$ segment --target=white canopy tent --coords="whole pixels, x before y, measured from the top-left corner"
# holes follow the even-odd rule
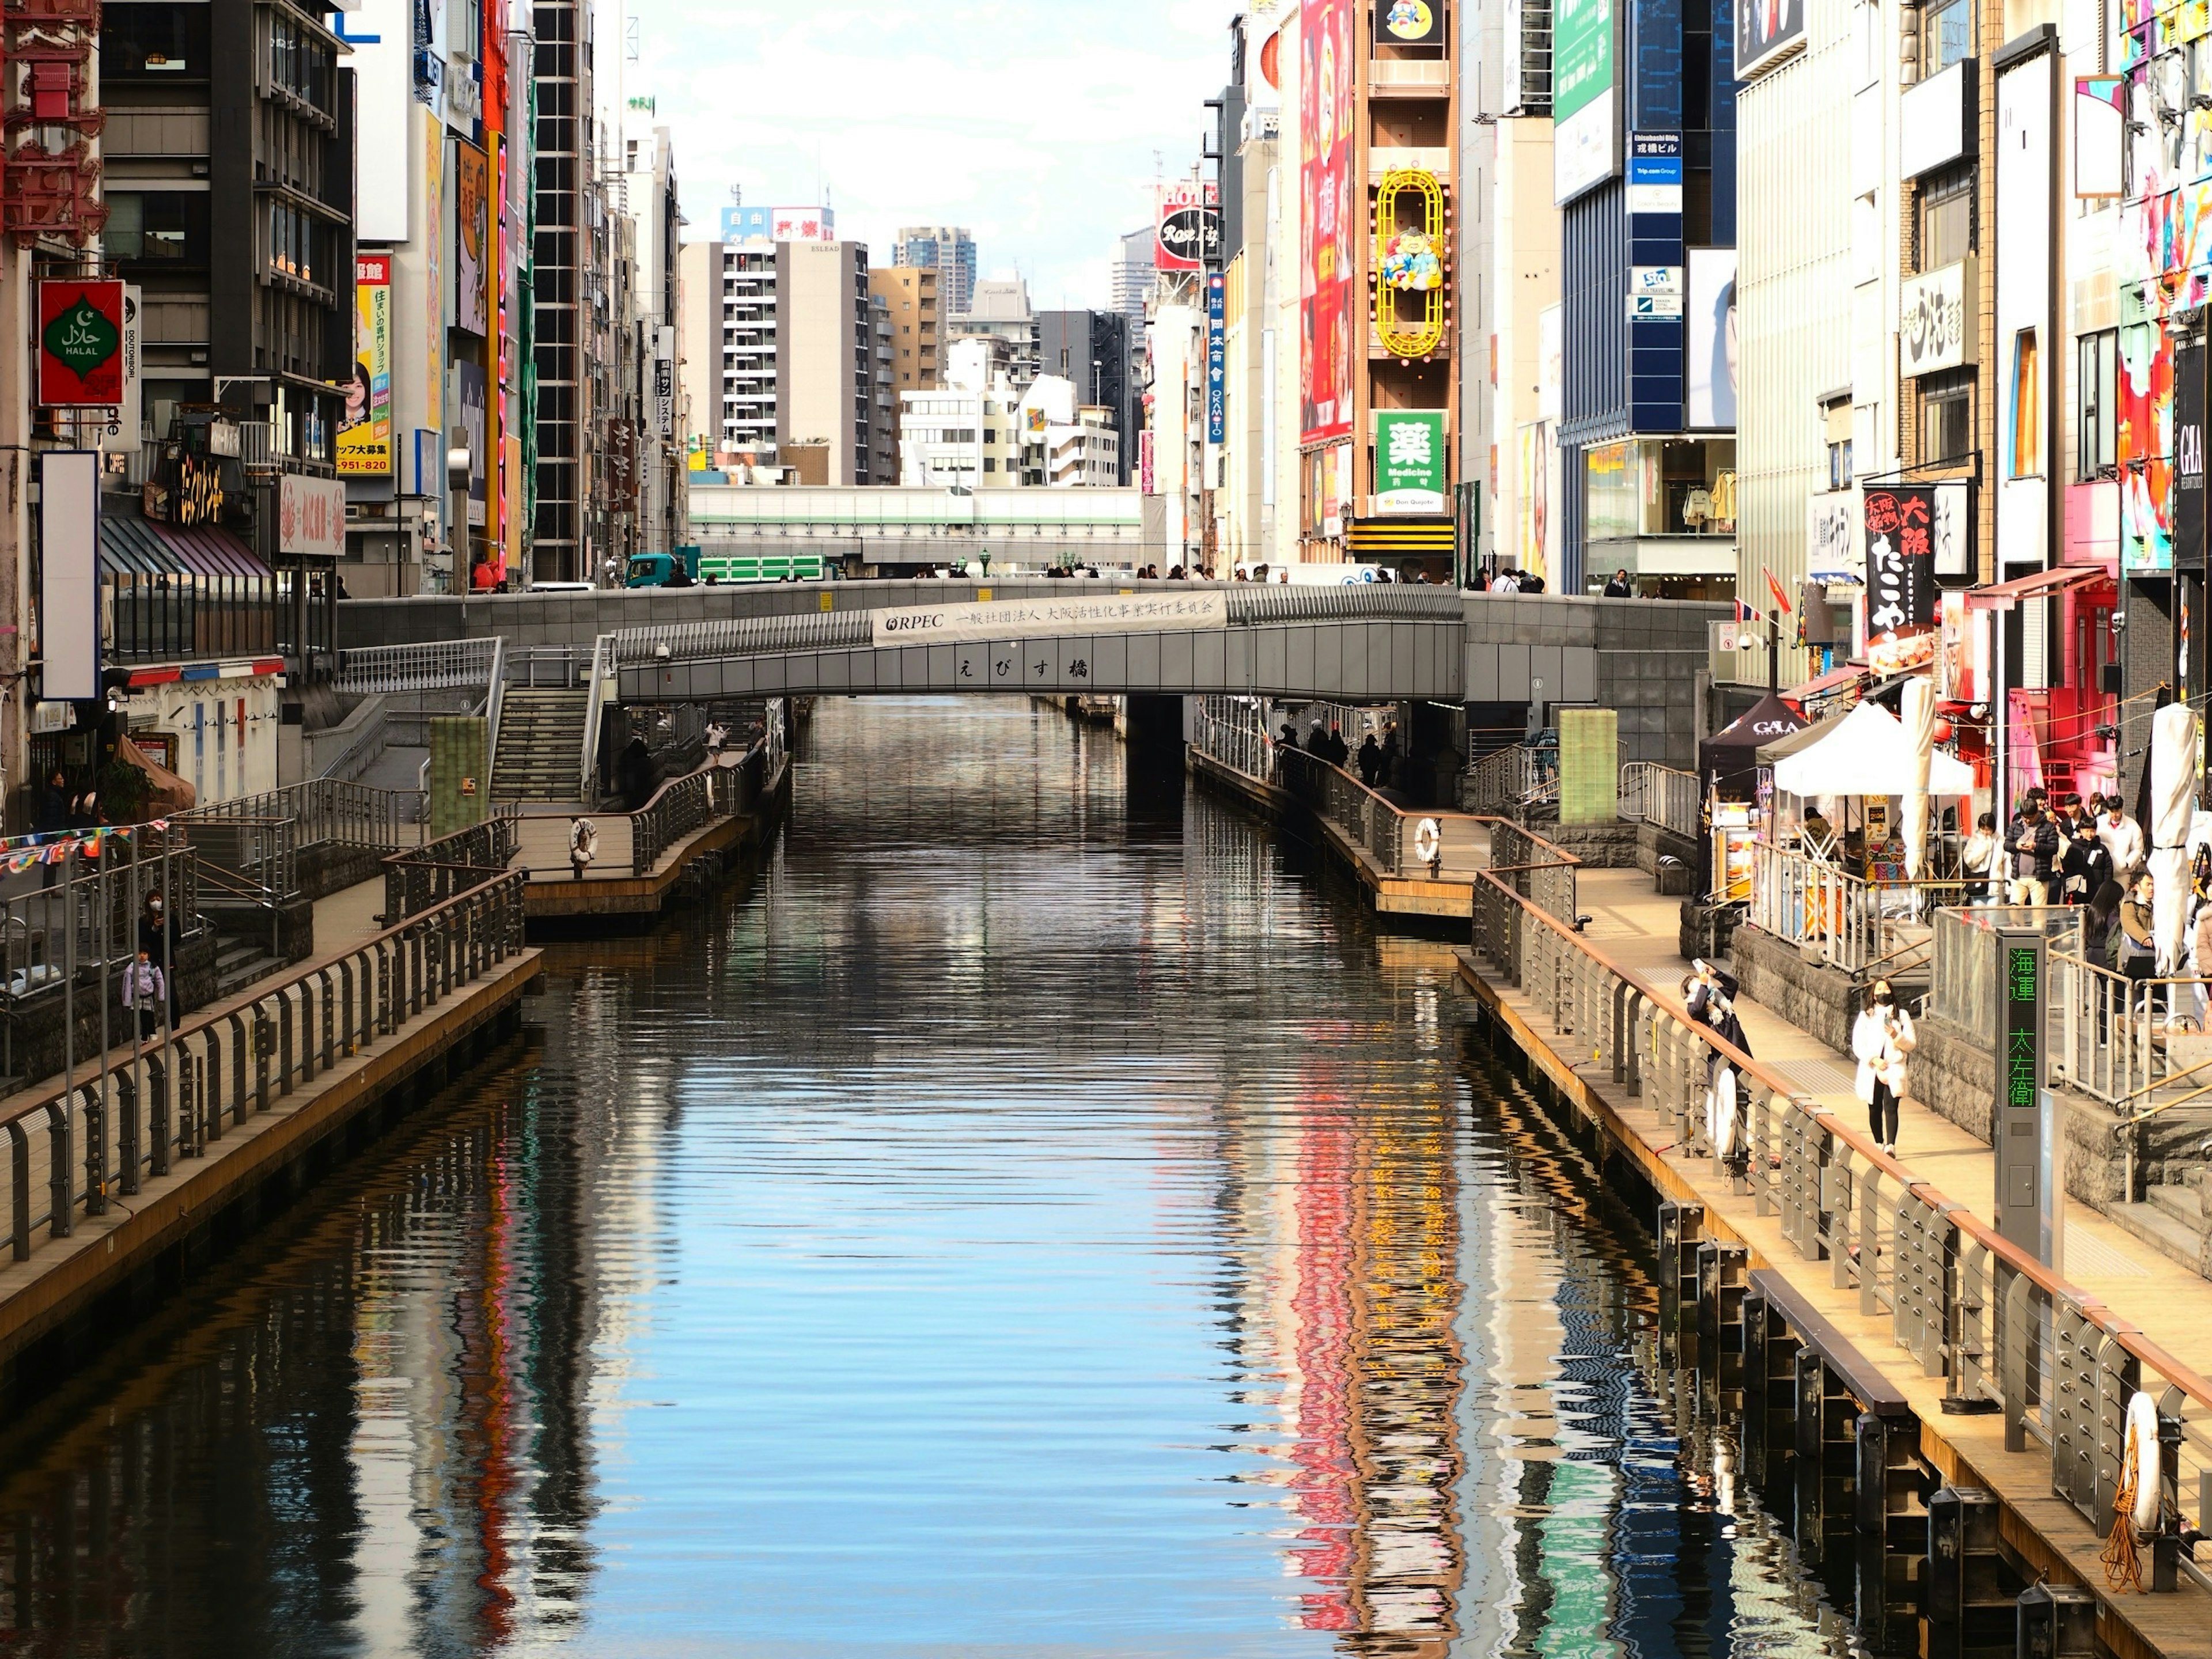
[[[1903,724],[1877,704],[1862,702],[1840,719],[1823,724],[1822,734],[1773,763],[1774,787],[1800,796],[1906,797],[1920,788],[1938,798],[1971,795],[1976,785],[1973,769],[1948,754],[1933,750],[1925,757]]]

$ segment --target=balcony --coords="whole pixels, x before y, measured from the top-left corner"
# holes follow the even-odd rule
[[[1451,86],[1453,64],[1446,58],[1371,58],[1369,74],[1369,88],[1372,97],[1448,97]]]

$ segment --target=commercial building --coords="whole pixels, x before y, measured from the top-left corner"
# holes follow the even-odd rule
[[[946,365],[945,310],[941,300],[943,275],[935,269],[911,265],[871,271],[872,292],[884,303],[892,332],[891,352],[892,387],[895,393],[935,388],[942,384]]]
[[[894,268],[937,272],[940,295],[949,313],[964,313],[971,309],[978,274],[976,246],[970,232],[959,226],[903,227],[898,231],[894,252]]]
[[[1110,276],[1109,309],[1136,325],[1142,324],[1152,290],[1156,266],[1157,228],[1149,226],[1118,238],[1114,252]]]
[[[1037,315],[1031,307],[1025,283],[1019,279],[986,279],[976,283],[969,308],[951,313],[948,325],[948,338],[954,343],[970,338],[987,338],[1002,343],[1008,352],[1009,373],[1018,388],[1025,387],[1043,371],[1042,341]]]
[[[593,301],[605,294],[609,276],[605,234],[596,184],[599,159],[594,94],[593,9],[583,0],[535,0],[536,161],[532,346],[538,391],[535,532],[532,574],[540,580],[578,580],[595,576],[605,556],[592,545],[590,529],[591,439],[601,419],[593,402],[593,335],[603,332],[607,313]]]
[[[659,551],[688,544],[686,437],[690,428],[677,370],[683,356],[680,257],[680,213],[672,131],[652,119],[656,112],[651,98],[629,99],[618,207],[635,227],[635,305],[630,332],[643,383],[636,468],[640,551]]]
[[[1021,484],[1023,447],[1022,390],[1013,384],[988,340],[957,341],[951,349],[951,368],[942,388],[900,393],[900,483],[908,488],[1013,488]]]
[[[1142,426],[1132,348],[1133,330],[1127,318],[1116,313],[1086,310],[1061,310],[1040,312],[1037,319],[1042,372],[1070,381],[1079,404],[1108,410],[1115,431],[1125,439],[1117,447],[1121,472],[1117,483],[1128,483],[1133,444],[1127,440]]]

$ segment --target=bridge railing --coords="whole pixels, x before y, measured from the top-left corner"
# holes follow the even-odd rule
[[[487,687],[492,684],[500,653],[501,638],[493,636],[465,640],[350,648],[341,653],[336,684],[340,692],[366,694]]]
[[[2095,1299],[1999,1237],[1994,1228],[1896,1162],[1844,1121],[1690,1018],[1674,988],[1656,987],[1614,961],[1564,921],[1487,872],[1478,878],[1475,950],[1528,998],[1537,1030],[1571,1038],[1574,1054],[1659,1115],[1662,1133],[1778,1224],[1784,1247],[1802,1262],[1820,1265],[1835,1290],[1855,1293],[1859,1315],[1876,1321],[1925,1377],[1942,1380],[1945,1396],[2000,1416],[2007,1449],[2046,1460],[2053,1491],[2100,1534],[2109,1528],[2130,1453],[2127,1407],[2139,1392],[2159,1417],[2156,1507],[2160,1531],[2212,1528],[2212,1382]],[[1739,1128],[1713,1121],[1708,1065],[1716,1054],[1735,1074]],[[2182,1549],[2179,1571],[2205,1583]]]
[[[15,1261],[29,1260],[39,1230],[57,1239],[72,1237],[78,1217],[104,1215],[111,1204],[137,1194],[146,1177],[165,1176],[286,1096],[481,979],[523,948],[525,876],[504,875],[339,952],[321,958],[261,990],[100,1057],[83,1072],[0,1115],[8,1139],[11,1176],[0,1209]]]

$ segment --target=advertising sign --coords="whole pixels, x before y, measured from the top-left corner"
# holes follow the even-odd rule
[[[278,550],[282,554],[337,557],[343,556],[346,540],[346,488],[341,480],[285,473],[279,477]]]
[[[118,407],[124,400],[125,284],[120,281],[58,280],[40,283],[38,402],[46,407]]]
[[[1884,641],[1882,672],[1896,672],[1933,659],[1939,591],[1936,580],[1934,541],[1936,512],[1935,487],[1921,484],[1863,486],[1861,504],[1865,551],[1869,661],[1875,661],[1874,641]],[[1928,635],[1926,653],[1907,643]]]
[[[1901,374],[1907,379],[1972,364],[1976,360],[1972,314],[1968,305],[1970,262],[1962,261],[1931,272],[1903,278],[1900,283],[1899,349]]]
[[[1218,589],[1182,594],[1133,594],[1097,598],[996,601],[879,610],[872,614],[873,641],[878,647],[939,643],[983,643],[1073,634],[1129,633],[1224,628],[1227,624],[1226,595]]]
[[[462,426],[469,452],[468,521],[472,527],[484,527],[487,523],[488,497],[486,437],[487,378],[482,367],[462,359],[453,365],[459,392]]]
[[[1683,212],[1685,165],[1681,135],[1675,133],[1636,133],[1632,137],[1625,195],[1626,210],[1632,215],[1678,215]]]
[[[1564,204],[1612,174],[1616,169],[1615,24],[1613,0],[1559,0],[1555,9],[1553,41],[1555,202]]]
[[[1353,304],[1354,239],[1364,231],[1365,212],[1355,210],[1352,152],[1356,60],[1353,49],[1355,0],[1308,0],[1300,30],[1301,260],[1301,443],[1309,445],[1350,436],[1353,409],[1352,379],[1355,328],[1363,325],[1364,307]],[[1364,182],[1358,190],[1359,207],[1364,210]]]
[[[1735,0],[1735,60],[1736,77],[1745,80],[1781,62],[1803,47],[1805,30],[1804,0]]]
[[[2081,198],[2109,198],[2124,196],[2127,77],[2117,74],[2075,77],[2073,102],[2074,166],[2073,195]]]
[[[1854,492],[1841,491],[1810,496],[1808,505],[1808,575],[1814,580],[1863,579],[1863,556],[1856,538],[1858,499]]]
[[[1378,39],[1382,42],[1401,45],[1440,45],[1444,39],[1443,0],[1376,0]]]
[[[137,453],[140,447],[143,420],[142,342],[143,291],[137,285],[125,285],[122,350],[123,398],[111,422],[100,436],[98,447],[105,453]]]
[[[1448,483],[1445,449],[1445,414],[1442,411],[1387,410],[1376,413],[1376,508],[1379,514],[1439,514],[1444,511]]]
[[[454,146],[454,187],[457,234],[455,326],[481,336],[489,333],[489,281],[491,261],[489,240],[489,167],[486,154],[465,142]]]
[[[1738,350],[1736,252],[1734,248],[1694,248],[1688,250],[1689,289],[1687,313],[1686,381],[1687,427],[1699,430],[1733,430],[1736,425]]]
[[[1225,303],[1225,276],[1216,271],[1207,278],[1207,443],[1218,447],[1226,443]]]
[[[1158,197],[1157,269],[1194,272],[1219,263],[1222,235],[1218,185],[1184,181],[1165,187]]]
[[[2206,374],[2208,353],[2203,336],[2185,337],[2175,349],[2172,409],[2173,443],[2171,521],[2173,566],[2178,572],[2201,573],[2206,565],[2205,457],[2204,443],[2207,418]]]
[[[656,434],[664,440],[674,436],[675,374],[675,329],[663,326],[657,331],[653,386],[653,416]]]
[[[343,477],[383,477],[392,472],[393,452],[392,408],[392,297],[390,255],[367,253],[356,255],[356,362],[346,386],[345,406],[337,439],[337,470]]]
[[[2121,498],[2121,567],[2123,574],[2171,571],[2173,556],[2171,514],[2172,431],[2175,361],[2172,337],[2157,323],[2136,323],[2120,328],[2118,374],[2117,457]]]
[[[363,0],[354,10],[337,14],[337,30],[352,49],[349,63],[355,74],[355,235],[368,242],[403,241],[408,239],[408,122],[411,90],[411,38],[408,0]]]
[[[51,451],[39,455],[41,580],[39,620],[43,696],[49,700],[93,700],[101,692],[99,564],[99,456],[89,451]]]

